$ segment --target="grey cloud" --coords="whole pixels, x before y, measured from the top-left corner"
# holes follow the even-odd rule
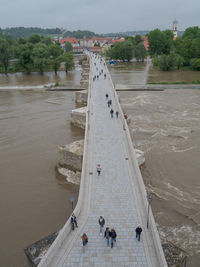
[[[188,1],[184,0],[122,0],[68,0],[0,0],[0,27],[20,26],[31,27],[29,26],[50,27],[61,27],[69,30],[86,29],[100,33],[107,32],[112,32],[132,30],[150,30],[156,28],[166,29],[172,27],[172,22],[174,18],[177,18],[179,22],[179,29],[183,30],[184,29],[191,26],[200,26],[200,21],[199,17],[200,11],[200,0],[192,0]]]

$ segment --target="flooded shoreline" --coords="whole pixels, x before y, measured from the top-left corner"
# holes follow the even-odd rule
[[[70,125],[70,111],[75,108],[74,92],[47,92],[36,88],[43,86],[50,80],[41,80],[34,79],[31,84],[37,91],[16,90],[21,86],[29,86],[29,79],[22,82],[14,79],[8,84],[0,82],[0,86],[16,86],[16,89],[6,91],[0,90],[0,121],[1,133],[0,137],[1,175],[0,198],[2,219],[0,225],[3,232],[0,250],[2,254],[2,264],[9,267],[18,266],[27,266],[26,260],[23,254],[24,247],[61,228],[67,219],[71,211],[71,207],[68,199],[72,194],[77,199],[79,187],[75,185],[67,183],[65,179],[54,170],[58,160],[58,146],[67,144],[83,138],[84,131]],[[200,241],[200,216],[199,212],[200,204],[199,168],[200,148],[200,90],[174,90],[155,92],[119,92],[122,108],[128,115],[131,121],[130,130],[135,147],[145,152],[146,163],[142,170],[142,175],[148,192],[153,195],[152,208],[161,238],[166,239],[181,247],[190,254],[189,266],[196,266],[200,257],[199,245]],[[119,70],[112,69],[111,75],[113,75],[115,83],[121,84],[126,81],[130,85],[138,80],[145,68],[140,66],[134,77],[134,70]],[[73,77],[64,75],[63,79],[69,78],[69,85],[80,84],[81,73],[77,69],[78,74]]]

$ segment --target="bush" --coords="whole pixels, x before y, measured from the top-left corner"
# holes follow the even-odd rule
[[[196,59],[192,59],[191,62],[192,69],[195,70],[200,71],[200,58],[194,58]]]

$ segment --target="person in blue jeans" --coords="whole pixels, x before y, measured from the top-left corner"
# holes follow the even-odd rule
[[[136,229],[135,228],[136,233],[136,237],[138,240],[139,241],[140,241],[140,237],[142,232],[142,229],[140,224],[139,223]]]
[[[117,235],[115,230],[113,228],[110,233],[111,241],[111,247],[112,249],[115,241],[116,243],[116,239]]]
[[[106,227],[106,229],[104,233],[104,238],[106,238],[107,242],[107,246],[109,246],[109,242],[111,233],[110,232],[109,227]]]

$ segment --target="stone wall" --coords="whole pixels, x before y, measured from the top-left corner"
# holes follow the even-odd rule
[[[87,103],[87,99],[88,95],[87,90],[82,90],[84,91],[79,91],[75,92],[75,97],[76,103],[80,104],[81,105],[85,105],[86,107]]]
[[[83,129],[85,129],[86,117],[86,115],[87,107],[83,107],[81,108],[72,110],[71,115],[71,123],[74,125]]]
[[[60,157],[59,162],[59,166],[75,171],[79,171],[80,172],[82,168],[83,152],[84,141],[83,140],[79,140],[67,145],[59,147],[59,155]]]

